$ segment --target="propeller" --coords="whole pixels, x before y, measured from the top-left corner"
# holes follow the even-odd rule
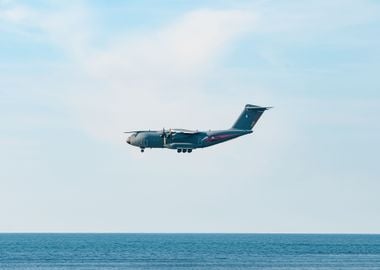
[[[169,131],[166,131],[164,127],[161,134],[161,136],[163,139],[163,144],[166,145],[167,141],[167,139],[171,137],[172,133],[172,131],[170,128]]]
[[[163,144],[166,145],[167,134],[166,133],[165,128],[163,128],[162,131],[161,136],[163,139]]]

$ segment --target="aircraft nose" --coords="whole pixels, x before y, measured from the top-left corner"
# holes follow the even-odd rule
[[[128,144],[131,144],[131,138],[129,136],[126,141]]]

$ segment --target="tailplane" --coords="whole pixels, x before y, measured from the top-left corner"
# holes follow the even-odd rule
[[[271,108],[272,107],[262,107],[254,105],[247,104],[241,114],[232,127],[232,129],[247,130],[252,130],[252,129],[259,119],[263,113],[265,111]]]

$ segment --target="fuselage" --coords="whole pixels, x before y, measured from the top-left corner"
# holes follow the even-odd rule
[[[190,153],[194,149],[199,148],[203,148],[219,144],[244,135],[252,133],[253,128],[265,110],[269,109],[271,107],[262,107],[255,105],[247,104],[233,125],[230,129],[209,131],[196,131],[180,129],[175,129],[156,131],[129,131],[125,133],[132,133],[132,135],[127,138],[127,143],[140,148],[143,153],[145,148],[160,148],[175,149],[179,152],[186,152]]]
[[[252,130],[246,130],[228,129],[230,130],[204,131],[172,132],[173,131],[143,131],[133,134],[127,138],[127,143],[142,149],[147,148],[159,148],[178,149],[183,152],[190,152],[194,149],[208,147],[220,143],[248,134],[252,133]]]

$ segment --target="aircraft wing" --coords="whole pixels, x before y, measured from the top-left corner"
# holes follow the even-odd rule
[[[125,131],[124,133],[128,134],[129,133],[136,133],[137,134],[143,132],[148,132],[151,130],[147,131],[149,130],[140,130],[136,131]]]
[[[186,134],[191,135],[200,133],[201,132],[197,131],[182,129],[171,129],[172,134],[173,133],[182,134]]]
[[[200,133],[199,131],[188,130],[184,129],[173,129],[165,130],[164,128],[163,132],[167,132],[173,134],[181,134],[192,135]],[[137,134],[143,132],[152,132],[152,130],[137,130],[133,131],[125,131],[124,133],[128,134],[129,133],[133,133]]]

